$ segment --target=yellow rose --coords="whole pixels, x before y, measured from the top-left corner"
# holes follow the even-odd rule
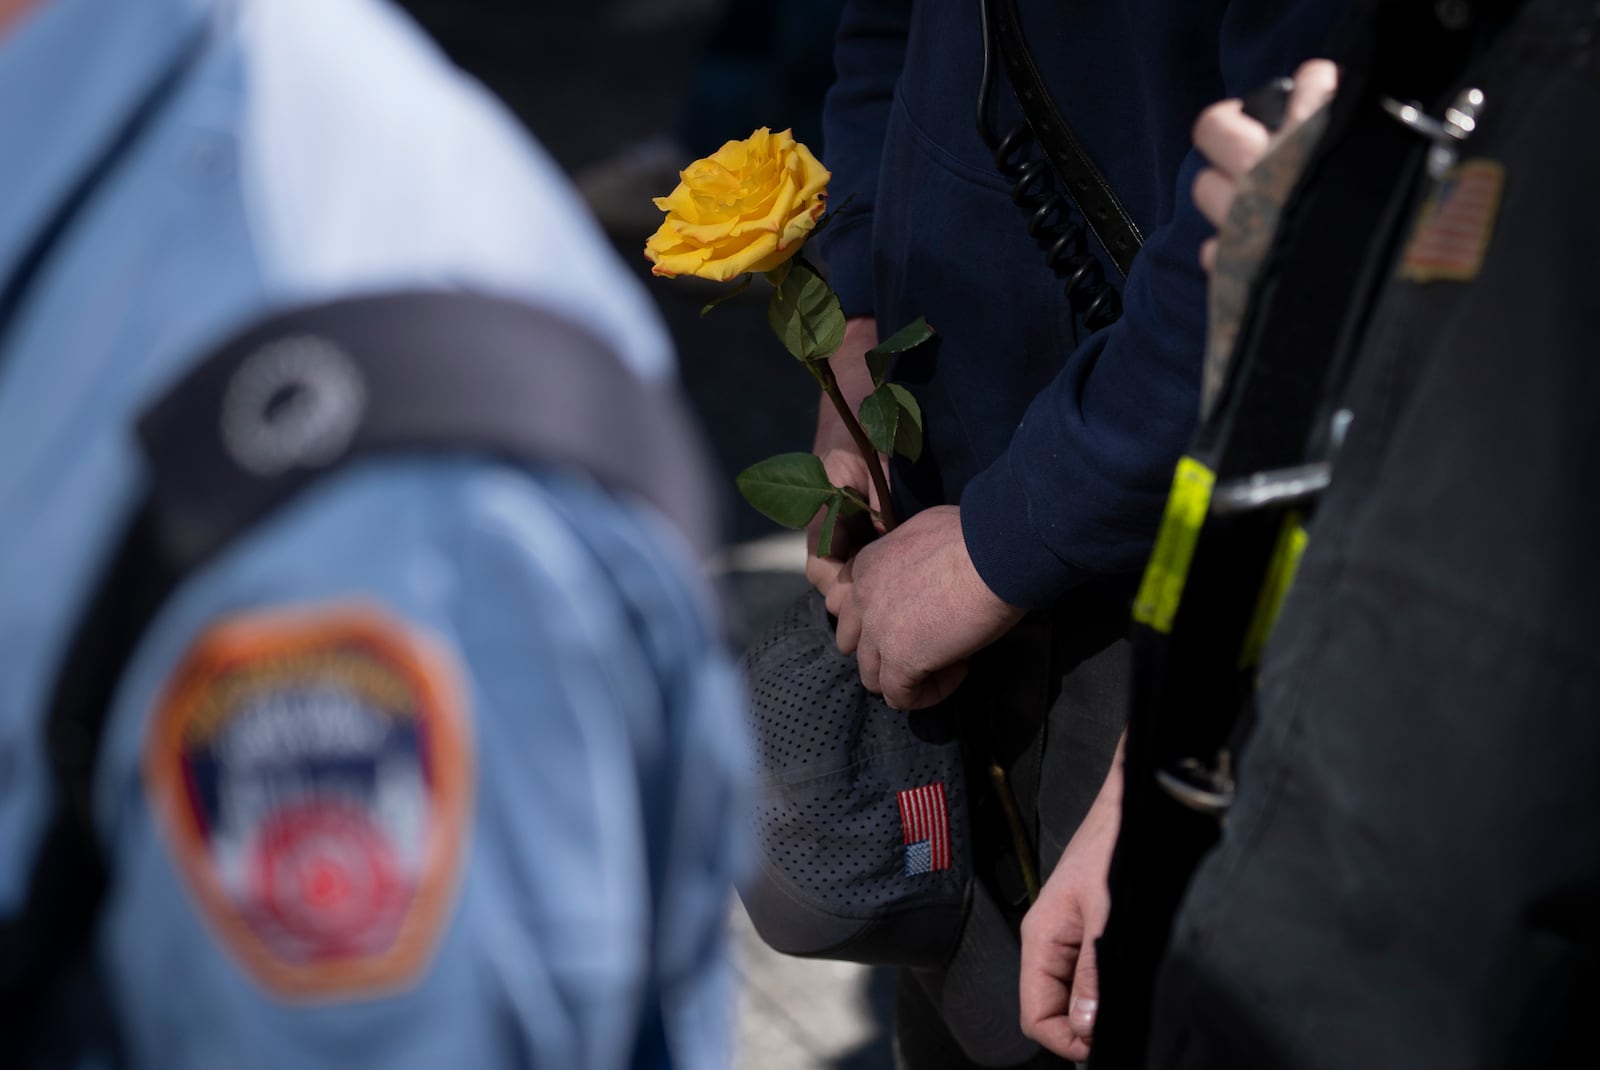
[[[653,274],[668,277],[685,274],[723,282],[743,273],[770,271],[794,256],[824,210],[825,188],[830,176],[805,145],[795,140],[789,130],[774,133],[762,127],[744,141],[729,141],[712,156],[695,161],[680,173],[681,181],[669,196],[653,200],[668,216],[646,245],[645,255],[654,265]]]

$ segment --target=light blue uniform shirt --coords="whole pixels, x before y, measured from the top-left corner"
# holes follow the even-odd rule
[[[737,849],[743,740],[737,688],[710,628],[711,610],[688,546],[660,515],[569,473],[528,473],[467,456],[362,463],[327,479],[183,583],[143,639],[117,694],[96,778],[96,816],[114,876],[97,947],[131,1061],[149,1067],[597,1067],[725,1064],[729,1007],[722,923]],[[478,85],[452,70],[410,24],[372,0],[44,0],[0,41],[0,280],[10,276],[37,228],[196,33],[209,35],[200,61],[65,232],[0,341],[0,913],[18,908],[50,803],[40,734],[56,667],[144,478],[131,427],[136,414],[223,336],[275,309],[350,294],[427,286],[465,288],[531,299],[591,328],[646,378],[671,375],[670,348],[655,316],[554,168]],[[437,640],[461,670],[475,774],[453,898],[424,967],[396,991],[287,999],[266,989],[219,937],[160,826],[144,769],[153,720],[180,663],[217,620],[272,609],[304,609],[355,599]]]

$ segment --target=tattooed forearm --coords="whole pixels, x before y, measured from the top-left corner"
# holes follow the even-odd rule
[[[1207,347],[1202,384],[1202,417],[1209,415],[1225,380],[1253,281],[1270,245],[1282,207],[1326,124],[1325,109],[1294,129],[1240,180],[1233,205],[1219,234],[1215,261],[1210,278]]]

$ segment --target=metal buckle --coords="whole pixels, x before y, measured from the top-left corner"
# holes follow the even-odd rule
[[[1159,770],[1156,774],[1157,783],[1169,796],[1182,805],[1198,813],[1220,819],[1232,806],[1235,800],[1235,784],[1231,769],[1231,753],[1225,749],[1218,752],[1215,768],[1208,767],[1197,759],[1190,758],[1181,760],[1169,769]]]
[[[1428,116],[1417,102],[1404,103],[1386,96],[1381,103],[1385,111],[1398,121],[1432,142],[1427,161],[1429,176],[1437,181],[1456,163],[1459,144],[1467,139],[1477,128],[1477,118],[1485,103],[1485,94],[1477,88],[1469,88],[1459,93],[1441,120]]]
[[[1229,516],[1265,508],[1294,506],[1318,496],[1331,485],[1334,464],[1353,421],[1353,413],[1347,408],[1340,408],[1332,414],[1328,427],[1326,449],[1327,459],[1283,468],[1265,470],[1218,484],[1212,494],[1208,512],[1214,515]]]

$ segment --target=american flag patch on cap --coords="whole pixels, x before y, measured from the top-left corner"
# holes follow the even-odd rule
[[[905,875],[911,876],[950,868],[950,832],[944,785],[937,782],[897,793],[903,829],[905,849]]]
[[[1502,164],[1482,159],[1464,162],[1447,174],[1427,200],[1420,213],[1416,229],[1407,245],[1399,270],[1400,278],[1415,282],[1448,281],[1468,281],[1476,277],[1481,268],[1498,211],[1505,174]]]

